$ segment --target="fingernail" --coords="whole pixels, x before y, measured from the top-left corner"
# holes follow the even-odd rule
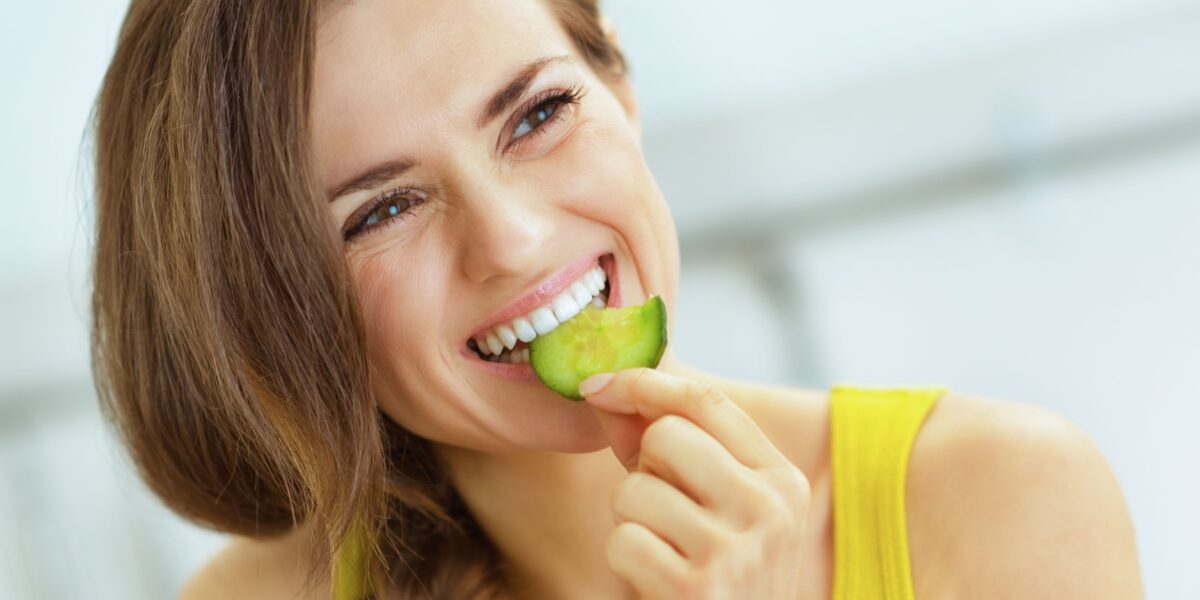
[[[592,376],[580,383],[579,390],[580,394],[585,397],[595,394],[600,391],[612,380],[613,373],[603,373]]]

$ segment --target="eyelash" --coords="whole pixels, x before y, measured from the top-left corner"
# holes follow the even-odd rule
[[[343,231],[343,240],[350,243],[362,235],[380,231],[395,224],[403,222],[413,214],[415,208],[423,204],[424,199],[412,196],[415,190],[414,186],[406,186],[385,192],[359,210],[349,221],[354,224]],[[385,218],[372,225],[367,225],[367,221],[376,211],[399,201],[406,201],[410,204],[394,216],[397,218]]]
[[[508,132],[509,143],[504,149],[504,153],[523,147],[538,136],[547,134],[546,128],[563,117],[562,108],[577,106],[585,93],[577,86],[564,90],[548,90],[536,96],[520,108],[506,124],[503,131]],[[354,224],[343,231],[343,240],[350,243],[363,235],[376,233],[394,225],[406,221],[414,212],[417,207],[424,203],[424,199],[412,196],[414,186],[405,186],[382,193],[356,213],[349,221]],[[554,113],[519,138],[512,139],[513,131],[535,111],[547,105],[555,105]],[[375,224],[368,226],[366,222],[376,211],[399,200],[409,201],[409,205],[391,218],[382,219]]]
[[[568,89],[547,90],[541,93],[522,106],[513,116],[502,130],[507,133],[510,142],[503,150],[509,152],[516,148],[524,147],[529,139],[546,134],[546,128],[563,117],[562,109],[577,106],[584,96],[584,92],[578,87],[572,87]],[[557,105],[552,115],[523,136],[514,140],[512,136],[519,125],[538,109],[551,104]]]

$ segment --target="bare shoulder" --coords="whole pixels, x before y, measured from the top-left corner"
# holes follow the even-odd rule
[[[1061,416],[1038,407],[949,392],[935,405],[914,444],[910,462],[906,505],[914,582],[918,597],[965,596],[975,598],[1140,598],[1143,594],[1131,521],[1118,483],[1106,461],[1085,433]]]
[[[297,531],[278,538],[262,540],[243,538],[236,538],[213,557],[186,582],[178,594],[178,600],[212,600],[234,598],[259,598],[271,600],[328,599],[329,595],[314,592],[328,589],[327,581],[319,581],[311,588],[305,588],[308,573],[301,539]]]

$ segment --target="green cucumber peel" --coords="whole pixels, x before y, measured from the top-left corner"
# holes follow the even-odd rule
[[[530,343],[530,364],[540,380],[550,389],[569,399],[582,400],[578,385],[592,375],[639,367],[655,368],[659,363],[667,346],[667,313],[665,304],[660,296],[654,295],[643,304],[616,308],[600,308],[588,306],[577,315],[544,336],[539,336]]]

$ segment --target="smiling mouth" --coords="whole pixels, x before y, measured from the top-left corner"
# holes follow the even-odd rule
[[[605,255],[599,262],[569,284],[561,293],[548,303],[525,314],[496,325],[478,333],[467,341],[467,347],[482,360],[495,363],[520,364],[529,362],[529,343],[538,337],[545,335],[575,316],[589,305],[604,309],[612,292],[605,266],[606,260],[611,265],[612,255]]]

